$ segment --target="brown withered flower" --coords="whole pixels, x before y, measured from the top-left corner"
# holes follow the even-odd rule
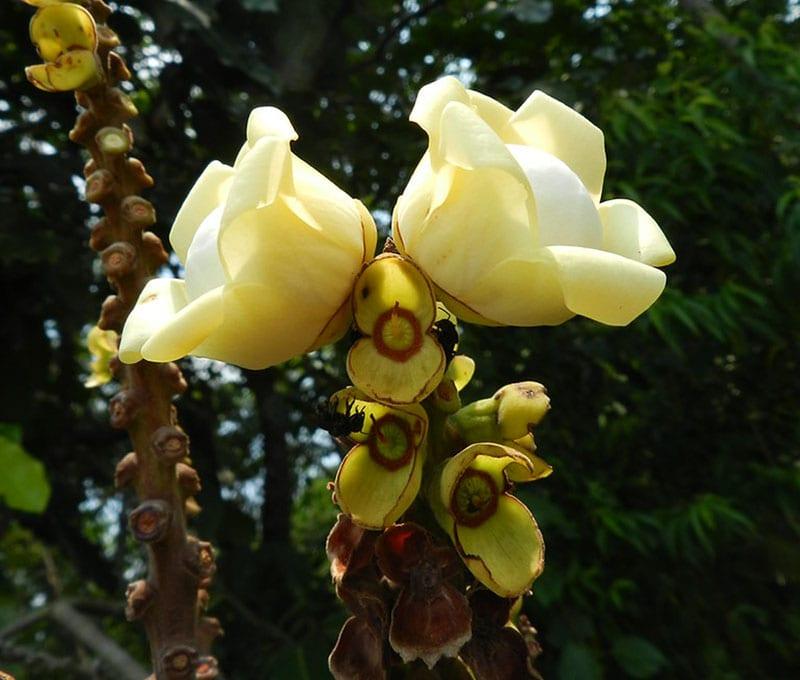
[[[458,572],[459,558],[449,547],[436,545],[428,531],[413,523],[403,523],[387,529],[379,540],[376,549],[379,568],[388,579],[400,585],[400,591],[392,611],[389,632],[390,645],[406,663],[420,658],[430,669],[443,657],[455,657],[461,648],[471,637],[471,612],[466,598],[448,579]]]

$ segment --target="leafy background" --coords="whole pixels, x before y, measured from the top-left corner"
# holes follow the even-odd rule
[[[664,295],[651,311],[623,330],[576,319],[559,328],[491,330],[466,327],[462,347],[480,363],[468,397],[479,398],[510,381],[531,377],[547,384],[554,407],[536,439],[557,473],[522,492],[547,536],[548,565],[525,606],[545,645],[542,667],[547,678],[788,678],[800,676],[800,507],[798,363],[800,259],[800,11],[795,1],[564,1],[139,0],[119,6],[113,21],[135,72],[137,150],[158,182],[148,196],[157,206],[162,237],[193,180],[211,159],[232,160],[241,142],[247,113],[255,105],[272,104],[287,110],[301,136],[294,150],[368,205],[385,232],[394,201],[425,146],[425,135],[406,120],[419,86],[447,72],[515,108],[537,87],[576,107],[605,130],[609,164],[605,195],[634,198],[656,217],[679,254]],[[91,210],[81,202],[80,155],[65,137],[75,112],[71,97],[38,93],[23,80],[23,66],[36,60],[26,36],[30,7],[6,1],[0,7],[0,280],[2,287],[0,442],[0,663],[22,679],[50,677],[47,664],[61,663],[60,679],[113,677],[46,614],[56,599],[72,601],[137,658],[146,656],[142,631],[121,621],[121,598],[126,582],[144,572],[142,556],[123,528],[133,499],[112,489],[113,468],[128,444],[107,426],[106,389],[87,391],[85,335],[108,288],[86,244]],[[204,485],[196,531],[218,547],[220,571],[211,606],[228,633],[216,649],[227,678],[327,678],[325,659],[345,615],[332,594],[321,544],[336,514],[325,487],[339,460],[330,440],[309,423],[313,401],[344,383],[341,345],[266,371],[248,372],[205,361],[184,362],[191,386],[179,405]],[[32,478],[22,502],[7,495],[14,475]],[[43,463],[51,491],[45,511],[48,489],[27,453]],[[36,623],[12,634],[10,626],[33,614]]]

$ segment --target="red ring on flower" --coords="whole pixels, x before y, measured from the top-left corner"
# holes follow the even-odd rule
[[[379,353],[395,361],[403,363],[419,352],[423,342],[423,336],[419,322],[412,312],[399,306],[398,302],[393,307],[379,316],[374,325],[372,335],[372,339]],[[398,319],[408,323],[413,334],[413,338],[406,348],[399,349],[393,348],[386,344],[383,337],[384,328],[389,323]]]
[[[477,527],[494,514],[498,506],[499,492],[494,480],[488,472],[471,469],[467,469],[458,480],[453,489],[450,501],[450,509],[458,524],[468,527]],[[480,506],[476,505],[474,510],[471,509],[472,499],[468,495],[471,491],[465,486],[476,483],[480,489],[481,485],[488,494],[488,498],[479,498],[483,502]],[[464,498],[458,499],[459,493],[463,493],[467,501],[462,508],[459,499],[463,502]]]
[[[397,470],[403,467],[410,461],[415,449],[411,429],[407,421],[393,414],[387,414],[373,422],[368,443],[369,452],[374,461],[391,471]],[[405,438],[406,446],[400,457],[388,457],[381,452],[380,447],[381,443],[385,442],[387,437],[383,430],[388,425],[397,427]]]

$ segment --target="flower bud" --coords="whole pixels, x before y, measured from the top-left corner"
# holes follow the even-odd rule
[[[151,445],[154,452],[160,461],[165,464],[174,464],[185,458],[188,454],[189,440],[187,435],[181,428],[172,426],[162,426],[155,431],[151,438]]]
[[[116,127],[111,126],[102,128],[95,134],[95,141],[101,152],[108,155],[113,156],[124,154],[130,150],[132,143],[130,132]]]
[[[171,519],[172,512],[170,506],[166,501],[158,499],[143,502],[129,514],[129,524],[134,537],[141,542],[158,542],[166,535]]]
[[[127,167],[128,171],[133,177],[140,188],[149,188],[153,186],[154,182],[153,178],[146,172],[144,165],[139,159],[133,158],[129,158],[127,161]]]
[[[142,234],[142,245],[143,257],[145,261],[150,269],[156,269],[167,262],[169,260],[169,256],[158,236],[152,232],[147,231]]]
[[[142,229],[150,226],[154,224],[156,220],[156,215],[154,207],[150,202],[139,196],[132,195],[125,198],[121,204],[121,217],[126,224],[136,228]]]
[[[129,243],[123,241],[119,241],[109,246],[102,251],[101,258],[105,272],[108,278],[115,280],[123,278],[131,273],[135,267],[137,256],[135,248]]]
[[[128,585],[126,592],[126,601],[125,616],[128,621],[139,620],[152,603],[155,595],[153,587],[146,580],[139,580]]]
[[[124,389],[117,393],[111,400],[109,404],[110,420],[111,426],[115,429],[128,429],[137,415],[141,405],[138,395],[132,389]]]
[[[161,659],[161,663],[168,680],[180,680],[192,678],[197,662],[198,655],[195,649],[186,645],[180,645],[168,649],[163,655]]]
[[[171,393],[176,395],[184,393],[188,386],[186,381],[178,365],[172,362],[160,364],[159,367],[165,385],[170,389]]]
[[[100,252],[110,245],[112,239],[109,225],[107,219],[104,217],[101,218],[91,226],[91,232],[89,242],[89,246],[94,250]]]
[[[80,113],[76,120],[75,124],[69,133],[69,139],[75,143],[82,144],[86,141],[89,135],[97,127],[97,119],[89,109]],[[95,165],[92,170],[96,169]]]
[[[545,388],[540,383],[528,381],[506,385],[495,393],[493,399],[498,402],[497,419],[502,439],[507,440],[513,440],[523,437],[543,419],[550,407],[550,401]]]
[[[120,45],[120,40],[116,33],[106,25],[98,25],[97,29],[98,45],[110,50]],[[121,59],[117,54],[113,52],[109,54],[109,58],[114,57]]]
[[[87,178],[98,169],[96,163],[93,158],[89,158],[85,163],[83,169],[84,178]]]
[[[138,111],[131,98],[126,94],[116,88],[112,88],[109,92],[109,101],[116,111],[119,117],[126,119],[134,117],[138,115]]]
[[[102,330],[111,330],[120,331],[123,325],[127,308],[119,296],[111,295],[106,298],[102,304],[100,318],[97,325]]]
[[[201,491],[201,484],[199,476],[196,470],[192,467],[184,463],[179,462],[176,466],[175,471],[178,484],[184,497],[188,498],[195,495]]]
[[[121,489],[129,485],[134,479],[138,473],[138,455],[134,452],[128,452],[118,463],[115,470],[114,483],[116,489]]]
[[[468,443],[487,442],[500,440],[500,435],[497,420],[498,403],[492,397],[473,402],[463,407],[449,417],[447,421],[449,427],[464,441]]]
[[[115,52],[110,52],[108,58],[108,71],[111,78],[116,82],[130,80],[131,76],[131,73],[122,57]],[[113,35],[116,39],[116,34]]]
[[[110,196],[114,188],[114,177],[108,170],[100,169],[92,173],[86,180],[85,192],[86,200],[91,203],[101,203]]]

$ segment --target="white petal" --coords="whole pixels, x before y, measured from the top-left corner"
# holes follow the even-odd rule
[[[604,230],[603,249],[654,266],[665,266],[675,261],[675,254],[667,239],[655,221],[647,212],[634,202],[626,199],[614,199],[600,204],[599,211]]]
[[[247,130],[247,140],[251,147],[260,139],[265,136],[277,137],[289,141],[297,140],[298,136],[289,119],[281,110],[270,106],[254,108],[248,117]]]
[[[596,203],[599,203],[606,163],[603,132],[573,109],[540,91],[535,91],[520,107],[508,123],[511,130],[520,136],[525,144],[554,155],[566,163],[578,176],[585,185]]]
[[[226,283],[226,276],[219,257],[218,240],[221,218],[223,209],[221,205],[208,215],[198,229],[191,243],[186,257],[185,276],[187,296],[190,300],[199,297],[205,293]]]
[[[183,203],[174,221],[169,237],[173,248],[181,261],[185,263],[189,247],[196,231],[209,213],[222,203],[227,195],[234,172],[233,168],[214,160],[206,168],[195,183]]]
[[[268,206],[273,203],[281,190],[291,191],[291,168],[289,144],[287,140],[276,137],[261,137],[241,161],[237,169],[225,206],[222,218],[223,225],[227,225],[243,213],[256,208]]]
[[[508,149],[524,171],[533,194],[536,207],[536,223],[534,231],[539,246],[560,245],[573,245],[594,248],[601,248],[603,231],[597,209],[591,197],[577,175],[562,161],[551,154],[529,147],[508,144]]]
[[[568,246],[556,246],[545,249],[554,257],[558,267],[558,276],[563,292],[565,305],[573,312],[606,324],[618,326],[627,325],[652,305],[662,292],[666,281],[666,276],[662,271],[619,255],[598,250]]]

